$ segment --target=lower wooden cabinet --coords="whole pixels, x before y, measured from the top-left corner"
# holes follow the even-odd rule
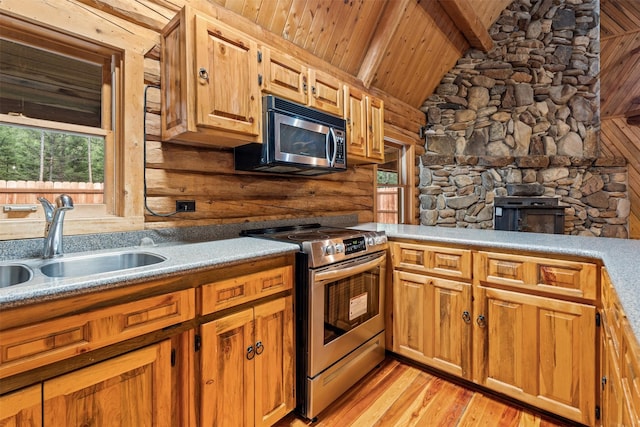
[[[597,281],[593,274],[577,274],[584,271],[593,272],[597,267],[593,264],[491,252],[473,252],[467,248],[448,248],[416,242],[390,242],[393,267],[393,327],[392,350],[413,360],[457,376],[558,415],[588,425],[597,425],[596,403],[596,306],[583,297],[595,295]],[[588,289],[590,293],[559,290],[548,285],[560,281],[556,276],[580,289]],[[508,272],[515,272],[521,276],[518,280],[502,278]],[[540,283],[547,286],[541,291]]]
[[[42,427],[42,385],[38,384],[1,396],[0,397],[0,426],[23,427]]]
[[[425,364],[464,378],[470,378],[471,349],[471,329],[467,323],[470,321],[471,303],[471,284],[401,271],[393,271],[393,299],[394,327],[393,351]]]
[[[595,307],[588,305],[497,289],[478,287],[474,289],[474,381],[482,385],[556,414],[589,425],[595,425],[595,394],[596,362]]]
[[[253,306],[201,325],[201,426],[270,426],[294,408],[294,365],[292,296],[288,296]]]
[[[640,426],[640,349],[605,268],[603,268],[601,274],[602,295],[600,364],[601,384],[601,410],[603,426],[616,426],[635,427]]]
[[[64,427],[73,426],[106,425],[131,426],[170,426],[172,390],[171,383],[171,345],[169,339],[161,342],[49,380],[0,397],[0,425]]]

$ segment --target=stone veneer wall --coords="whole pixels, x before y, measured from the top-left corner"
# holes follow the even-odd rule
[[[470,49],[444,77],[434,94],[426,100],[422,108],[427,115],[426,154],[421,157],[420,183],[421,224],[481,228],[493,228],[493,197],[507,195],[507,184],[536,184],[546,197],[557,197],[565,208],[565,233],[601,236],[628,237],[629,202],[627,192],[627,171],[625,159],[599,159],[599,0],[514,0],[490,29],[495,47],[487,53]]]

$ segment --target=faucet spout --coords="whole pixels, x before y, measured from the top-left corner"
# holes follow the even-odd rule
[[[44,208],[46,222],[44,239],[43,258],[51,258],[59,256],[63,254],[63,224],[66,211],[74,209],[73,201],[71,197],[65,194],[56,197],[56,206],[54,207],[46,198],[42,197],[38,198]]]

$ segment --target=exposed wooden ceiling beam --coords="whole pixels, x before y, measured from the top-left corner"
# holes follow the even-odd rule
[[[410,0],[401,0],[399,1],[389,1],[386,6],[370,43],[365,57],[362,62],[357,76],[363,83],[366,88],[370,87],[380,64],[389,45],[394,36],[408,5]]]
[[[439,0],[443,8],[456,25],[462,32],[472,47],[488,52],[493,46],[493,41],[489,34],[469,0]]]

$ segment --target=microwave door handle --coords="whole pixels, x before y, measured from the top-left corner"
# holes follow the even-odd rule
[[[335,162],[337,154],[337,140],[333,127],[329,128],[329,134],[331,135],[333,143],[333,153],[330,161],[330,165],[331,167],[335,166]]]
[[[327,132],[325,136],[325,143],[326,159],[329,165],[330,166],[331,166],[330,149],[330,136],[331,132]]]

